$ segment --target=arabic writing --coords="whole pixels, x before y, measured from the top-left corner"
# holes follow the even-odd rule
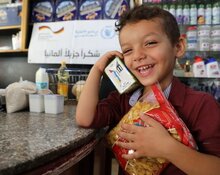
[[[84,49],[80,49],[80,51],[73,50],[67,49],[51,50],[53,49],[48,50],[46,49],[45,48],[44,53],[45,58],[60,58],[77,59],[84,59],[93,57],[97,58],[100,57],[100,52],[97,50],[92,51],[92,50],[85,51]]]
[[[99,35],[99,31],[97,30],[76,30],[74,34],[75,39],[76,38],[89,37],[97,37]]]

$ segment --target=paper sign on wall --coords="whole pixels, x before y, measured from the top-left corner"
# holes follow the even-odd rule
[[[108,51],[115,50],[121,51],[118,39],[118,35],[115,31],[115,20],[92,20],[90,21],[82,20],[80,21],[68,21],[48,23],[35,23],[33,27],[31,39],[28,54],[28,63],[60,63],[64,59],[67,63],[76,64],[94,64],[102,55]]]

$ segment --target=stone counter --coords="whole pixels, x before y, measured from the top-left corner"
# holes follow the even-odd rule
[[[4,112],[0,112],[0,175],[6,175],[19,174],[30,170],[34,168],[47,163],[58,157],[63,155],[76,148],[80,147],[91,140],[96,136],[97,132],[96,130],[79,128],[75,122],[75,105],[65,105],[64,109],[64,113],[58,114],[59,115],[41,113],[19,112],[8,114]]]

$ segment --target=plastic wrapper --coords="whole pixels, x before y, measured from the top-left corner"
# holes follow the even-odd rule
[[[163,170],[169,163],[168,161],[162,158],[156,158],[146,157],[135,159],[127,160],[122,158],[122,154],[128,154],[133,152],[133,150],[129,150],[122,148],[115,144],[119,140],[124,142],[128,142],[126,140],[122,140],[117,134],[121,127],[120,127],[122,123],[133,124],[140,126],[147,127],[141,119],[139,118],[140,114],[145,114],[151,117],[162,124],[174,138],[186,145],[192,148],[196,148],[195,142],[190,132],[182,120],[178,116],[178,115],[172,106],[168,101],[162,92],[158,84],[151,85],[151,90],[147,93],[130,109],[128,113],[124,115],[120,122],[110,131],[106,137],[108,143],[111,147],[115,156],[123,170],[129,175],[159,175]]]

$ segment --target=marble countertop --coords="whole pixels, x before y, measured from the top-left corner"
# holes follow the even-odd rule
[[[76,125],[74,116],[75,112],[75,105],[65,105],[64,109],[64,113],[58,114],[57,115],[51,114],[39,113],[23,112],[19,112],[8,114],[4,112],[0,112],[0,175],[12,175],[21,173],[32,169],[36,167],[44,164],[60,156],[65,154],[69,151],[81,146],[89,141],[97,135],[97,131],[92,129],[85,129],[81,128]]]

